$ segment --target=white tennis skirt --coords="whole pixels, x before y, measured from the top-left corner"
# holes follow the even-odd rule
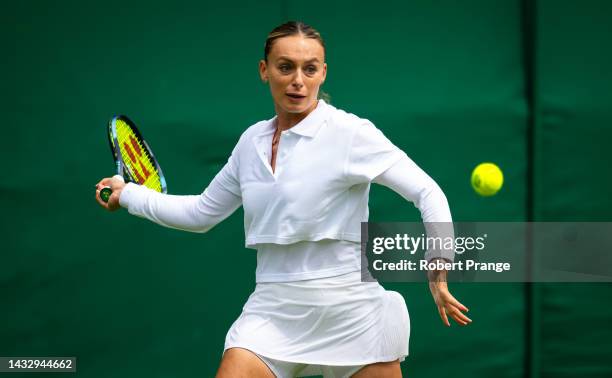
[[[409,315],[404,299],[399,293],[385,290],[378,282],[361,282],[361,273],[357,271],[337,276],[303,281],[258,283],[244,306],[241,314],[228,331],[224,350],[235,347],[245,348],[265,357],[283,361],[315,365],[342,366],[365,365],[378,362],[403,361],[408,354],[408,346],[410,331]]]

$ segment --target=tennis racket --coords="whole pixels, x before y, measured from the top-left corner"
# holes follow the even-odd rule
[[[121,177],[126,182],[133,182],[147,187],[162,193],[166,193],[167,189],[166,182],[161,169],[152,151],[133,122],[127,117],[123,115],[112,117],[108,124],[108,134],[109,142],[117,170],[117,175]],[[108,186],[101,189],[100,196],[104,202],[108,202],[113,190]]]

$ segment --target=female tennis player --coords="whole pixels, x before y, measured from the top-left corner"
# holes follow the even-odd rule
[[[97,184],[96,199],[100,205],[111,211],[123,206],[131,213],[167,227],[205,233],[243,205],[246,246],[257,250],[256,288],[228,332],[217,377],[295,377],[322,374],[326,377],[401,377],[400,363],[408,355],[409,315],[404,299],[397,292],[387,291],[377,282],[361,282],[360,222],[368,220],[368,197],[371,181],[387,186],[415,204],[425,222],[452,222],[446,198],[436,183],[383,135],[371,122],[336,108],[317,97],[327,74],[324,42],[317,30],[300,22],[289,22],[275,28],[266,39],[264,58],[259,64],[260,80],[269,84],[276,114],[274,118],[254,124],[243,133],[224,166],[201,195],[181,196],[162,194],[132,183],[125,184],[116,178],[105,178]],[[448,316],[465,326],[472,321],[463,313],[468,310],[449,293],[443,271],[439,271],[430,282],[430,289],[443,322],[450,327]],[[117,193],[106,203],[99,198],[99,189],[109,185]],[[449,257],[429,254],[428,259]]]

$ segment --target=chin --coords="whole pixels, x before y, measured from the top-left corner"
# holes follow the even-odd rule
[[[286,107],[285,106],[285,111],[289,113],[293,113],[297,114],[305,112],[308,108],[307,106],[297,106],[292,104]]]
[[[300,104],[296,104],[289,102],[285,102],[284,106],[283,107],[286,112],[291,113],[295,113],[297,114],[305,112],[313,105],[313,101],[308,102],[304,100],[304,103]]]

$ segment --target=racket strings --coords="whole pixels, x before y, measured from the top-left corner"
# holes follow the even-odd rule
[[[129,125],[121,119],[116,120],[117,140],[122,158],[132,177],[140,184],[160,192],[162,191],[162,187],[159,173],[152,162],[152,159],[148,151]]]

